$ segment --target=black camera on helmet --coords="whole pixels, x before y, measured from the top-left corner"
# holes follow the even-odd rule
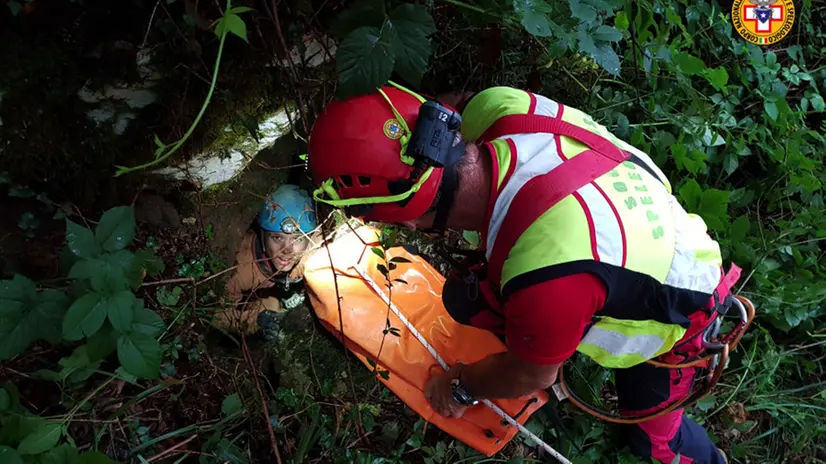
[[[407,153],[430,166],[439,167],[451,166],[464,154],[464,146],[459,133],[462,123],[461,115],[434,101],[427,101],[420,108],[415,129],[408,144]]]

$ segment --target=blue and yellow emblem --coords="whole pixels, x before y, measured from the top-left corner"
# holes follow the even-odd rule
[[[403,129],[396,119],[388,119],[383,126],[383,131],[386,137],[392,140],[398,139],[402,137],[404,131]]]

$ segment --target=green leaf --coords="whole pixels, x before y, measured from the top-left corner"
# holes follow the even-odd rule
[[[739,166],[739,159],[737,155],[733,153],[727,153],[724,158],[723,165],[725,172],[729,175],[736,171]]]
[[[22,9],[22,6],[20,2],[15,0],[10,0],[7,5],[12,15],[12,16],[16,17]]]
[[[133,319],[132,331],[138,333],[146,335],[155,338],[161,334],[165,329],[165,322],[153,311],[144,307],[143,300],[137,299],[133,309],[134,314]]]
[[[11,317],[0,317],[0,360],[9,359],[25,351],[37,338],[40,328],[37,316],[31,311]]]
[[[7,446],[0,446],[0,461],[4,464],[23,464],[24,462],[21,457],[17,450],[14,449]]]
[[[46,290],[38,294],[31,312],[28,316],[35,319],[38,327],[38,337],[41,339],[53,344],[59,342],[61,335],[61,326],[69,305],[68,299],[64,293],[56,290]]]
[[[254,11],[252,8],[248,7],[235,7],[229,10],[230,13],[239,14],[247,12]]]
[[[824,98],[819,94],[815,94],[811,96],[810,101],[813,109],[817,112],[824,112],[826,109],[826,102],[824,102]]]
[[[671,464],[679,464],[681,461],[681,453],[677,453],[677,454],[672,461]]]
[[[92,231],[73,222],[66,218],[67,229],[66,234],[67,244],[71,252],[76,256],[83,258],[95,258],[101,253],[101,249]]]
[[[705,63],[700,59],[688,53],[679,52],[673,55],[673,60],[677,65],[679,71],[687,75],[700,74],[706,69]]]
[[[351,32],[361,27],[369,26],[379,28],[385,21],[385,9],[383,0],[360,0],[355,3],[344,11],[339,17],[334,26],[333,31],[336,36],[343,39]]]
[[[117,337],[114,331],[108,327],[104,327],[87,339],[87,343],[85,344],[87,357],[91,362],[102,361],[114,352],[117,346]]]
[[[8,393],[5,389],[0,389],[0,412],[8,411],[11,405],[11,401],[10,397]]]
[[[79,340],[86,336],[90,336],[99,330],[106,318],[107,312],[107,301],[105,297],[97,293],[89,293],[82,296],[71,305],[64,318],[62,327],[63,335],[66,340],[73,341]]]
[[[39,464],[73,464],[76,462],[78,455],[76,448],[69,444],[63,444],[38,457],[39,461]]]
[[[515,11],[520,18],[522,25],[526,31],[535,36],[542,37],[550,37],[552,33],[549,20],[547,14],[552,12],[552,7],[543,0],[513,0],[513,6]]]
[[[400,76],[415,86],[420,84],[421,78],[428,68],[428,62],[432,53],[431,43],[429,36],[435,32],[435,26],[432,18],[424,6],[406,3],[399,6],[392,11],[390,17],[392,28],[397,31],[393,35],[392,47],[395,55],[394,69]]]
[[[623,38],[623,34],[617,29],[613,27],[602,25],[597,28],[593,34],[594,39],[599,41],[610,42],[617,42]]]
[[[604,43],[597,46],[597,50],[593,55],[593,60],[611,74],[617,76],[620,74],[620,63],[619,58],[609,43]]]
[[[596,10],[591,6],[584,3],[580,0],[569,0],[569,6],[573,17],[578,19],[584,22],[593,22],[596,18]]]
[[[135,224],[134,211],[131,206],[123,206],[110,209],[103,214],[95,231],[95,237],[104,250],[109,251],[114,251],[121,250],[130,245],[134,238],[135,230]]]
[[[346,98],[373,92],[389,80],[395,63],[395,53],[392,45],[395,40],[395,28],[385,23],[381,30],[374,27],[362,27],[353,31],[343,40],[338,49],[336,59],[336,63],[339,80],[339,98]]]
[[[71,356],[65,357],[59,360],[59,365],[63,368],[58,374],[59,380],[63,381],[67,380],[72,384],[84,382],[89,378],[100,365],[100,361],[91,361],[88,354],[88,345],[81,345],[74,350]]]
[[[133,306],[136,300],[135,294],[128,290],[124,290],[108,298],[107,307],[108,318],[114,329],[120,332],[125,332],[131,329],[133,321]]]
[[[764,103],[764,108],[766,112],[771,119],[776,121],[778,116],[778,108],[776,102],[766,101]]]
[[[32,303],[36,296],[37,291],[35,283],[29,279],[16,273],[11,280],[4,280],[0,281],[0,317],[13,317],[17,316]]]
[[[237,393],[233,393],[225,398],[222,403],[222,414],[225,416],[229,416],[241,410],[242,404],[239,396]]]
[[[729,234],[729,238],[732,242],[741,240],[745,238],[750,230],[750,220],[746,215],[742,215],[735,220],[732,224],[730,228]]]
[[[232,33],[246,42],[248,42],[247,33],[247,27],[244,21],[238,16],[229,12],[221,21],[216,29],[216,32],[219,36],[224,33],[223,29],[225,29],[227,33]],[[218,28],[222,28],[220,33]]]
[[[160,345],[156,339],[148,335],[136,332],[121,335],[118,340],[118,358],[122,366],[127,372],[140,378],[149,379],[158,379],[161,359],[161,350]]]
[[[702,195],[702,190],[696,180],[690,178],[679,190],[679,195],[687,209],[690,213],[699,207],[700,199]]]
[[[706,78],[713,86],[719,90],[726,91],[725,87],[728,82],[729,78],[728,72],[722,66],[717,68],[707,68],[704,73]]]
[[[22,441],[18,447],[18,452],[22,455],[33,455],[43,453],[55,447],[60,438],[63,431],[61,423],[44,423],[37,428]]]
[[[626,13],[623,11],[619,11],[615,18],[615,27],[620,30],[628,30],[630,23]]]
[[[138,276],[142,282],[144,272],[150,276],[159,276],[165,269],[165,264],[162,259],[157,256],[153,251],[145,249],[141,249],[135,252],[133,262],[133,270],[127,275],[132,276]]]
[[[391,259],[390,260],[391,263],[410,263],[412,262],[408,259],[403,257],[398,256],[400,257],[394,257]]]
[[[173,307],[177,305],[180,299],[180,297],[183,291],[181,287],[177,286],[173,287],[171,291],[168,286],[164,286],[159,288],[156,294],[156,296],[158,303],[164,306],[168,306]]]
[[[383,260],[385,259],[385,254],[383,250],[381,248],[377,247],[372,247],[371,250],[372,252]]]

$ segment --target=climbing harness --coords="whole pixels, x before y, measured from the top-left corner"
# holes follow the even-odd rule
[[[696,382],[691,391],[684,397],[662,409],[650,414],[639,416],[626,416],[614,414],[595,407],[576,395],[565,380],[564,367],[559,369],[559,383],[554,386],[554,390],[560,400],[567,398],[576,406],[596,418],[610,422],[622,424],[636,424],[660,417],[678,409],[689,407],[708,396],[721,377],[729,359],[730,352],[736,348],[754,318],[755,308],[751,301],[743,296],[730,297],[730,302],[738,311],[739,321],[730,332],[722,336],[719,335],[722,314],[718,313],[704,330],[697,334],[702,336],[703,350],[712,353],[704,356],[700,355],[691,360],[673,364],[655,360],[645,361],[650,365],[671,369],[708,366],[701,382]]]
[[[416,328],[398,309],[381,289],[369,276],[364,270],[354,265],[353,268],[369,287],[377,294],[412,334],[427,350],[446,372],[450,367]],[[506,413],[494,403],[488,400],[482,400],[481,402],[492,410],[511,425],[527,436],[561,463],[566,464],[572,464],[569,460],[513,418]]]

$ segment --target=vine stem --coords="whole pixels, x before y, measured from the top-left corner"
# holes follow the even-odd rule
[[[67,424],[71,423],[73,418],[79,409],[83,406],[96,395],[111,382],[116,379],[117,375],[113,374],[107,380],[102,383],[97,387],[70,411],[63,423]]]
[[[178,151],[181,147],[192,134],[205,113],[211,101],[217,82],[224,47],[229,30],[224,26],[221,36],[215,64],[209,90],[204,102],[196,118],[183,137],[173,144],[172,148],[149,162],[133,167],[126,167],[120,166],[114,177],[120,177],[121,175],[140,170],[156,165],[162,162]],[[224,17],[228,14],[231,8],[231,0],[227,0],[227,5]]]
[[[258,392],[262,408],[262,413],[264,414],[272,449],[276,458],[277,464],[282,464],[282,460],[280,454],[277,444],[277,440],[271,423],[270,416],[263,391],[260,384],[257,370],[246,342],[245,332],[241,331],[242,350],[245,361],[249,364],[256,388]]]
[[[485,14],[491,15],[493,14],[480,7],[457,0],[443,0],[444,2],[463,8]]]

